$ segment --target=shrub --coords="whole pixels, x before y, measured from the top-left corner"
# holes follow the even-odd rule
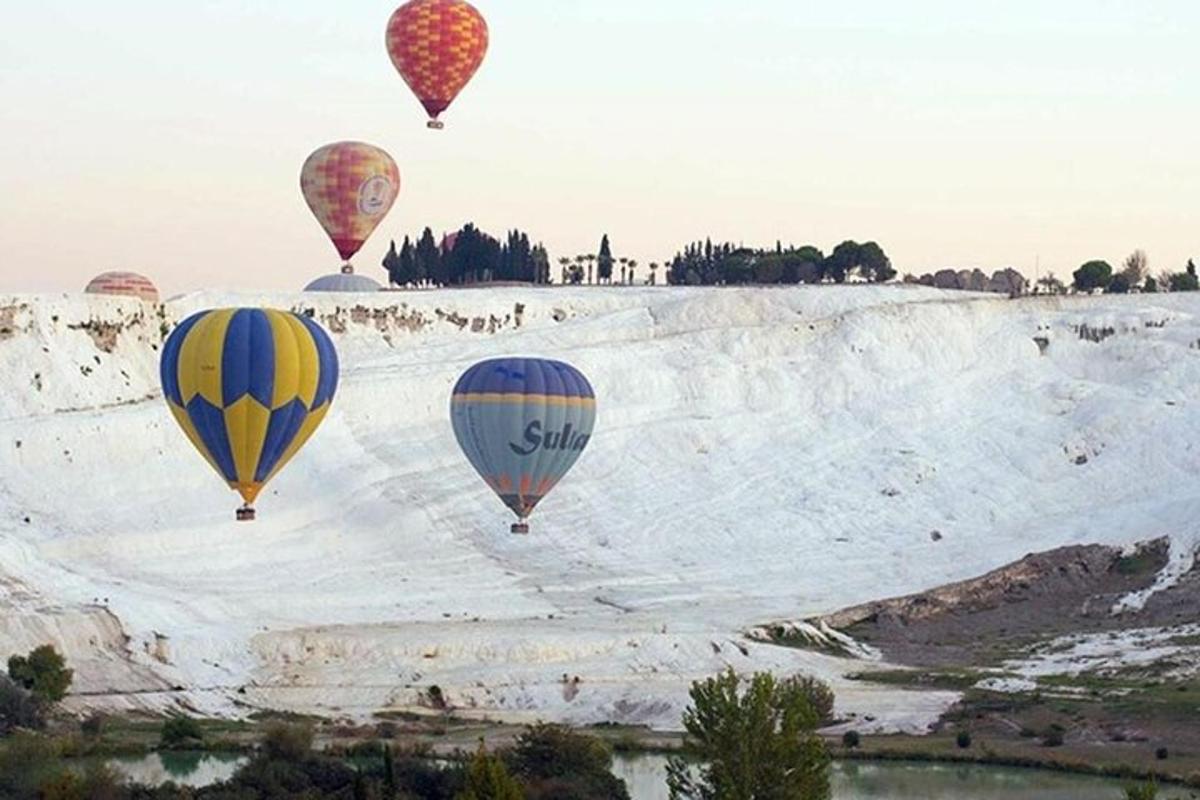
[[[269,759],[288,761],[299,761],[311,754],[314,737],[314,732],[311,726],[299,723],[274,722],[267,726],[262,743],[263,750]]]
[[[82,733],[89,737],[96,737],[102,734],[107,723],[107,719],[104,714],[95,713],[90,715],[81,722],[80,728]]]
[[[854,749],[860,746],[860,734],[854,730],[849,730],[844,733],[842,740],[844,746],[850,749]]]
[[[1169,756],[1169,751],[1167,747],[1158,747],[1155,752],[1155,756],[1157,760],[1167,760]]]
[[[1126,800],[1155,800],[1158,796],[1158,790],[1156,784],[1149,782],[1136,786],[1128,787],[1125,792],[1125,796]]]
[[[43,707],[31,693],[4,676],[0,676],[0,736],[6,735],[16,728],[24,728],[34,730],[42,728],[44,724]]]
[[[390,740],[396,738],[398,731],[397,725],[394,722],[386,721],[378,724],[376,728],[376,734],[380,739]]]
[[[510,774],[502,759],[489,754],[481,743],[477,752],[467,767],[466,774],[466,784],[463,790],[456,796],[456,800],[525,800],[525,795],[520,784]]]
[[[817,713],[820,726],[833,722],[834,694],[829,685],[818,679],[806,676],[798,676],[783,682],[785,687],[793,687],[801,693],[808,701],[812,709]]]
[[[565,797],[591,800],[629,800],[625,783],[611,774],[612,752],[602,740],[577,733],[563,726],[540,724],[529,728],[519,736],[513,750],[505,755],[510,771],[525,784],[527,797],[531,800],[560,800]]]
[[[1063,746],[1065,739],[1065,731],[1060,725],[1052,725],[1042,734],[1042,745],[1048,747],[1054,747]]]
[[[59,768],[59,754],[51,741],[41,736],[29,733],[19,733],[6,739],[3,747],[0,747],[0,797],[9,798],[36,797],[40,787],[56,775]]]
[[[43,645],[33,650],[26,656],[13,655],[8,662],[8,673],[12,681],[33,693],[36,698],[47,703],[56,703],[65,697],[73,678],[73,670],[66,667],[64,658],[50,645]]]
[[[195,744],[203,741],[204,735],[203,730],[196,720],[186,716],[173,716],[163,723],[160,736],[161,745],[165,747],[175,747],[185,743]]]
[[[965,731],[960,731],[956,737],[956,743],[959,749],[967,749],[971,747],[972,742],[972,738],[969,732]]]

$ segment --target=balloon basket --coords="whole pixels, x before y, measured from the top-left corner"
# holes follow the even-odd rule
[[[518,535],[528,535],[530,531],[529,523],[523,521],[522,522],[514,523],[511,527],[511,533]]]
[[[354,268],[352,264],[348,262],[341,267],[341,273],[347,275],[354,274]]]
[[[445,127],[444,123],[438,120],[431,120],[427,122],[427,128],[435,130],[441,130]]]
[[[255,521],[256,517],[256,512],[254,508],[247,505],[240,508],[236,511],[236,520],[240,522]]]

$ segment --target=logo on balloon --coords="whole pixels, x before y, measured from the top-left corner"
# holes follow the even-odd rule
[[[361,186],[359,192],[358,208],[361,213],[368,216],[379,216],[385,213],[390,207],[394,194],[393,186],[387,177],[382,175],[377,175],[367,179]]]
[[[524,446],[514,442],[509,442],[509,447],[515,454],[523,456],[531,455],[539,449],[552,450],[560,450],[583,451],[590,438],[590,434],[573,431],[571,423],[566,424],[562,431],[547,432],[543,435],[543,426],[541,421],[535,420],[529,423],[524,432]]]

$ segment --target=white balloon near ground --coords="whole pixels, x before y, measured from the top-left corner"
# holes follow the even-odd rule
[[[304,291],[308,292],[361,293],[381,291],[383,287],[380,283],[367,276],[351,273],[339,273],[323,276],[311,282],[305,287]]]

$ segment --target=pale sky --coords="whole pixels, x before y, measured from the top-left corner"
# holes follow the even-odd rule
[[[307,154],[324,143],[357,138],[386,148],[399,163],[405,187],[393,212],[356,260],[360,272],[377,277],[388,240],[430,225],[439,233],[472,221],[497,234],[516,225],[547,244],[552,258],[595,250],[606,231],[617,253],[646,262],[666,259],[687,241],[708,236],[759,245],[814,243],[826,251],[842,239],[878,240],[902,273],[952,266],[1016,267],[1032,277],[1035,258],[1062,277],[1092,257],[1117,263],[1136,247],[1147,250],[1155,273],[1200,255],[1200,4],[1190,0],[623,0],[477,0],[493,34],[488,60],[436,132],[426,130],[422,111],[390,64],[383,45],[385,22],[400,0],[107,0],[42,0],[5,9],[0,45],[0,291],[78,290],[97,272],[121,267],[145,272],[169,294],[206,287],[296,289],[340,263],[300,196],[297,174]]]

